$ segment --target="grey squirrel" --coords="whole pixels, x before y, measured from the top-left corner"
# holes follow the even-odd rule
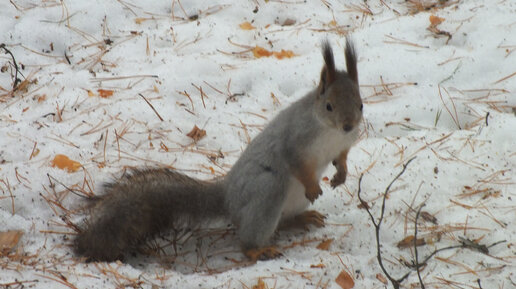
[[[159,168],[136,170],[117,181],[104,185],[104,195],[96,197],[91,214],[75,239],[75,251],[93,261],[113,261],[121,258],[126,251],[158,233],[182,226],[191,226],[207,220],[222,218],[229,219],[235,226],[244,254],[252,260],[276,258],[282,253],[268,243],[281,222],[295,221],[307,225],[324,226],[324,216],[316,211],[305,211],[309,204],[314,202],[322,193],[319,180],[324,169],[331,161],[337,170],[330,182],[333,188],[345,182],[347,171],[346,161],[349,149],[359,137],[359,124],[362,118],[362,103],[359,91],[355,49],[351,41],[346,39],[345,55],[347,71],[336,70],[332,50],[328,42],[323,42],[322,51],[325,64],[322,69],[319,85],[305,96],[278,114],[263,131],[254,138],[225,177],[214,181],[200,181],[169,169]]]

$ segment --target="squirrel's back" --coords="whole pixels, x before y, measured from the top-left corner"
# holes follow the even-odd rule
[[[124,252],[142,242],[146,239],[170,228],[182,227],[225,216],[223,184],[219,182],[206,182],[197,180],[171,170],[159,168],[155,169],[134,170],[117,181],[104,186],[105,193],[93,202],[96,202],[91,210],[91,216],[85,223],[75,242],[76,252],[92,260],[113,261],[122,257]]]

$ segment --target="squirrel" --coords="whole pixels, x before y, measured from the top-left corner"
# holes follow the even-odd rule
[[[159,233],[180,226],[188,227],[209,220],[224,218],[230,220],[235,225],[244,255],[253,261],[277,258],[283,254],[269,242],[277,228],[284,223],[293,222],[306,226],[323,227],[325,216],[316,211],[305,209],[323,193],[318,181],[323,171],[331,161],[337,169],[330,183],[333,188],[345,182],[347,171],[347,157],[349,150],[359,137],[359,124],[362,119],[362,103],[359,90],[356,53],[353,43],[347,37],[345,46],[346,71],[336,70],[332,48],[326,40],[322,44],[323,65],[318,86],[278,114],[251,142],[225,177],[211,181],[201,181],[169,169],[161,168],[136,169],[119,180],[104,185],[104,194],[94,198],[90,217],[86,219],[74,242],[75,251],[90,261],[115,261],[123,258],[124,252],[137,246],[147,239]]]

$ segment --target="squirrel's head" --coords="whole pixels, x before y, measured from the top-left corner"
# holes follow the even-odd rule
[[[354,47],[351,41],[347,37],[345,53],[347,72],[336,70],[332,50],[328,42],[323,42],[322,51],[325,64],[322,70],[319,86],[317,91],[316,108],[316,113],[321,121],[332,128],[341,129],[345,134],[357,128],[362,118],[362,109],[363,107],[360,95],[358,81],[358,75],[356,63],[356,55]]]

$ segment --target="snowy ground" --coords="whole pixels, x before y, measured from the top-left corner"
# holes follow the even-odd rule
[[[516,288],[516,52],[516,2],[507,0],[485,1],[375,0],[365,1],[236,1],[136,1],[132,0],[90,1],[68,0],[24,1],[2,1],[0,5],[0,41],[12,53],[20,70],[17,90],[13,92],[13,57],[0,51],[0,231],[21,230],[23,234],[16,247],[0,257],[0,288],[67,288],[253,288],[347,288],[334,280],[344,270],[354,279],[355,288],[384,288],[385,277],[377,263],[374,228],[366,211],[358,206],[358,177],[364,172],[361,188],[373,214],[379,216],[382,192],[410,158],[416,157],[390,191],[380,233],[385,268],[396,278],[412,270],[404,264],[414,261],[414,248],[397,247],[398,242],[414,233],[414,220],[418,206],[424,202],[417,233],[427,243],[417,248],[420,260],[438,248],[459,245],[461,237],[489,247],[487,254],[467,248],[450,249],[434,255],[420,273],[427,288]],[[188,233],[174,242],[160,238],[125,263],[84,263],[73,254],[70,246],[74,231],[67,219],[77,223],[82,217],[77,210],[83,199],[70,191],[99,194],[102,182],[119,176],[124,168],[134,166],[169,166],[204,180],[225,174],[254,135],[277,113],[316,85],[322,64],[320,42],[327,37],[334,48],[338,67],[345,67],[342,50],[346,34],[351,33],[359,53],[358,65],[364,108],[364,132],[359,143],[352,149],[348,162],[350,173],[345,185],[334,190],[322,179],[324,193],[312,207],[327,215],[327,227],[306,232],[294,231],[279,232],[275,240],[285,256],[277,260],[249,264],[240,252],[234,232],[224,224]],[[81,164],[74,173],[51,166],[52,160],[60,153]],[[293,58],[256,57],[251,50],[257,45],[271,51],[293,51]],[[186,134],[196,125],[207,133],[196,143]],[[417,288],[420,284],[414,270],[402,284],[405,288]],[[324,176],[331,177],[334,169],[330,167]]]

